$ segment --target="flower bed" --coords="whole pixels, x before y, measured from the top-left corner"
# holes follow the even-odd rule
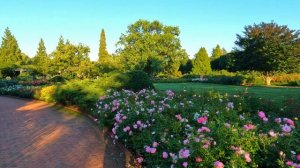
[[[144,90],[136,93],[131,91],[124,90],[120,91],[109,91],[107,96],[101,97],[97,104],[97,109],[94,114],[99,118],[99,123],[112,127],[113,138],[122,142],[135,153],[136,159],[136,167],[219,167],[292,167],[300,167],[300,134],[298,118],[288,118],[284,115],[280,116],[274,112],[270,111],[264,112],[264,109],[251,101],[249,103],[245,97],[238,95],[230,96],[213,93],[206,93],[199,95],[188,92],[184,92],[176,94],[170,90],[165,93],[158,93],[154,91]]]

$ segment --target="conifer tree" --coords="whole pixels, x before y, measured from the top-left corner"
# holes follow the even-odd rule
[[[98,56],[98,61],[101,63],[105,63],[109,58],[109,54],[106,47],[106,38],[104,29],[102,29],[100,37],[99,51]]]
[[[50,59],[47,54],[45,45],[43,39],[40,39],[39,45],[37,51],[37,52],[34,58],[33,59],[33,63],[36,67],[39,72],[43,72],[42,73],[44,76],[47,72],[50,61]]]
[[[209,57],[205,48],[203,47],[202,46],[196,55],[195,54],[195,59],[193,61],[193,65],[192,74],[199,75],[206,75],[210,74],[212,70],[211,71],[210,61]]]
[[[213,60],[217,59],[224,54],[223,51],[219,45],[218,45],[213,49],[212,54],[211,60]]]
[[[6,28],[4,33],[4,37],[2,38],[0,58],[0,67],[11,67],[14,65],[20,65],[22,62],[22,56],[21,51],[18,45],[16,38],[14,37],[9,29],[10,28]]]

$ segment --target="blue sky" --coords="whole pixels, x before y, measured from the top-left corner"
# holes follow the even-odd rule
[[[299,30],[300,26],[299,18],[300,14],[300,0],[147,0],[70,0],[0,0],[0,32],[1,38],[6,27],[8,26],[17,39],[20,47],[22,51],[32,57],[35,55],[40,37],[44,39],[48,54],[52,52],[56,46],[60,35],[74,43],[83,43],[87,45],[91,48],[90,58],[93,60],[97,59],[100,29],[105,28],[108,52],[113,53],[116,49],[115,45],[120,37],[121,33],[125,33],[129,24],[133,23],[139,19],[158,20],[166,25],[179,26],[181,33],[180,37],[182,46],[188,53],[192,57],[198,51],[200,47],[205,47],[209,53],[218,44],[230,51],[234,46],[236,35],[242,33],[244,25],[250,25],[254,23],[267,22],[273,21],[282,25],[288,25],[289,28]]]

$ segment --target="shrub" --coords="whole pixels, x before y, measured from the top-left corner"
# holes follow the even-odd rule
[[[124,87],[125,89],[129,90],[138,91],[144,89],[153,89],[154,87],[152,83],[147,74],[143,71],[132,71],[127,73],[126,73],[124,78],[121,80],[125,80]]]
[[[41,100],[48,102],[54,102],[56,101],[54,96],[55,96],[56,91],[57,93],[58,86],[53,85],[51,86],[47,86],[42,88],[38,90],[36,90],[35,95],[34,97]]]
[[[60,83],[66,82],[66,80],[63,76],[57,75],[53,77],[48,81],[50,82],[57,83],[58,82],[62,82]]]
[[[100,119],[100,123],[104,122],[112,128],[113,137],[123,143],[134,151],[138,162],[147,167],[188,167],[212,167],[214,164],[222,162],[226,167],[285,167],[285,163],[289,161],[299,165],[295,154],[300,154],[299,141],[300,136],[299,121],[293,118],[288,118],[283,115],[279,115],[272,110],[263,112],[260,105],[261,101],[252,97],[245,98],[243,95],[233,95],[235,96],[222,95],[212,92],[199,95],[192,92],[185,92],[175,93],[169,90],[164,93],[147,90],[142,90],[138,92],[124,90],[122,91],[110,91],[98,101],[95,113]]]

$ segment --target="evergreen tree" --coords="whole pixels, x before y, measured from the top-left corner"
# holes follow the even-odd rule
[[[40,39],[39,45],[37,51],[37,52],[34,58],[33,59],[33,64],[35,65],[38,72],[42,72],[43,76],[44,75],[48,72],[48,68],[50,61],[50,59],[47,54],[43,39]]]
[[[202,46],[196,55],[195,54],[195,59],[193,61],[193,65],[192,74],[199,75],[206,75],[210,74],[212,70],[211,71],[210,59],[205,48],[203,47]]]
[[[100,37],[99,51],[98,56],[98,61],[101,63],[105,63],[109,58],[109,54],[106,48],[106,38],[104,29],[102,29]]]
[[[218,58],[224,54],[223,51],[219,45],[218,45],[213,49],[212,54],[211,60],[214,60]]]
[[[23,59],[20,48],[19,47],[16,38],[14,37],[9,29],[10,28],[6,28],[4,34],[4,38],[3,36],[1,45],[0,62],[0,68],[7,67],[11,67],[14,65],[18,66],[22,64]]]

